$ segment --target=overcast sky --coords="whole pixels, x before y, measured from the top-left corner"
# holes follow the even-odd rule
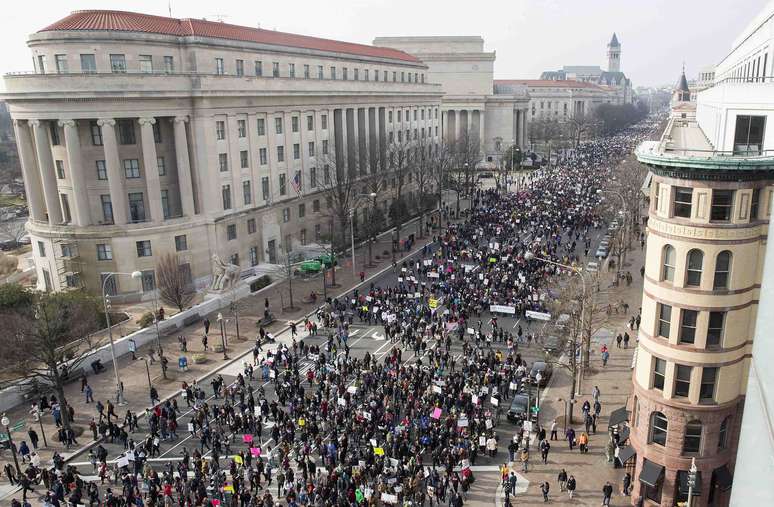
[[[370,43],[375,36],[428,35],[479,35],[484,38],[486,51],[496,51],[495,78],[538,78],[542,70],[555,70],[564,65],[606,65],[606,45],[615,31],[622,45],[621,67],[637,86],[676,83],[683,60],[690,79],[705,65],[718,62],[729,50],[732,41],[762,9],[768,0],[396,0],[282,0],[278,1],[210,0],[171,0],[172,16],[216,19],[220,14],[225,22],[362,43]],[[25,44],[28,35],[78,9],[116,9],[168,16],[168,0],[10,0],[4,4],[0,38],[3,54],[0,60],[0,73],[33,70],[30,54]]]

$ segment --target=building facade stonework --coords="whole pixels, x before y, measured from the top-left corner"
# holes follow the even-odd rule
[[[211,275],[210,259],[214,253],[247,271],[261,263],[278,263],[282,253],[330,235],[330,205],[323,188],[335,170],[364,170],[360,154],[385,152],[396,137],[431,145],[440,140],[440,87],[426,81],[427,66],[413,56],[396,50],[197,20],[185,20],[114,11],[79,11],[35,34],[28,41],[35,64],[35,74],[5,75],[6,99],[14,122],[30,210],[29,228],[40,289],[55,290],[81,285],[98,290],[103,273],[143,271],[143,289],[154,288],[154,270],[160,255],[174,253],[194,284],[205,287]],[[136,282],[118,283],[109,292],[137,292]],[[384,192],[376,203],[388,211],[391,192]]]

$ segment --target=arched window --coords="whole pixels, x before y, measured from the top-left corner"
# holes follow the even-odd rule
[[[668,423],[666,416],[660,412],[653,412],[650,417],[649,442],[663,446],[665,446],[666,442]]]
[[[686,286],[700,286],[701,280],[703,260],[703,253],[701,250],[693,249],[688,252],[686,267]]]
[[[715,269],[713,287],[715,289],[727,289],[729,284],[731,260],[732,256],[731,251],[722,251],[717,256],[715,265]]]
[[[675,250],[673,246],[667,244],[663,248],[663,257],[662,270],[661,277],[662,281],[666,281],[673,282],[675,269],[676,255]]]
[[[731,416],[727,416],[721,423],[718,437],[718,450],[726,449],[727,445],[728,435],[731,423]]]
[[[683,445],[683,453],[699,453],[700,451],[702,434],[702,423],[697,420],[692,420],[686,424]]]

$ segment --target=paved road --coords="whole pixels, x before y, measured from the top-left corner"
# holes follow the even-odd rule
[[[167,462],[179,459],[184,448],[191,452],[196,448],[201,448],[201,440],[187,430],[194,414],[182,397],[177,397],[178,405],[182,412],[178,414],[178,438],[160,442],[160,455],[148,461],[152,466],[160,468]],[[353,324],[349,342],[351,356],[362,360],[367,352],[380,360],[395,347],[400,347],[400,343],[394,344],[385,339],[383,327],[358,322],[357,317]],[[221,370],[210,374],[199,382],[208,394],[206,401],[210,405],[220,405],[223,401],[214,397],[210,382],[216,375],[222,375],[226,385],[233,383],[244,369],[245,361],[252,361],[252,355],[249,351],[240,358]],[[503,416],[495,427],[500,443],[500,450],[494,459],[482,454],[476,464],[484,466],[497,465],[507,459],[506,444],[519,430]],[[498,325],[515,335],[517,327],[522,326],[524,334],[540,334],[549,330],[546,323],[538,321],[529,322],[510,316],[498,316]],[[419,253],[412,258],[401,259],[398,264],[398,273],[389,268],[365,283],[361,290],[365,290],[372,285],[376,287],[388,287],[397,285],[401,266],[416,261]],[[268,403],[277,399],[271,381],[261,379],[260,369],[256,369],[253,381],[247,382],[253,390],[264,387]],[[537,360],[545,360],[545,355],[541,347],[536,344],[529,346],[525,344],[520,347],[521,356],[530,364]],[[117,438],[113,443],[105,442],[101,444],[108,452],[108,462],[115,462],[125,451],[123,445]],[[273,446],[270,422],[255,439],[264,449]],[[264,346],[264,350],[276,350],[279,343],[291,344],[290,330],[284,330],[276,336],[277,344]],[[326,338],[322,336],[306,336],[302,330],[300,338],[308,345],[323,346]],[[139,443],[147,437],[147,427],[141,418],[139,430],[128,437]],[[403,361],[408,364],[421,363],[422,355],[417,355],[411,350],[403,350]],[[314,362],[306,358],[299,362],[300,377],[305,377],[307,370],[314,367]],[[89,475],[92,466],[83,459],[73,463],[84,475]],[[233,435],[232,452],[248,446],[243,444],[241,435]],[[462,348],[455,339],[450,352],[458,361],[462,354]],[[490,331],[489,316],[486,311],[482,316],[480,325],[484,332]],[[604,232],[604,228],[593,232],[593,247],[597,244]],[[505,344],[494,343],[492,348],[505,350]],[[500,407],[504,415],[508,408],[508,400]],[[477,327],[477,323],[471,319],[470,326]],[[209,456],[210,452],[205,449],[202,454]],[[520,240],[529,240],[527,234]],[[534,387],[529,392],[534,397]]]

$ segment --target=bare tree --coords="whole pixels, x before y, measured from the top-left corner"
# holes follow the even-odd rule
[[[82,363],[99,344],[90,340],[87,335],[97,329],[100,306],[97,301],[84,293],[74,291],[65,293],[30,293],[30,304],[13,308],[4,308],[1,315],[6,329],[0,336],[0,346],[9,353],[0,354],[0,367],[17,378],[28,379],[53,388],[60,403],[63,427],[71,428],[70,412],[64,389],[71,372],[81,367]]]
[[[572,140],[572,144],[574,148],[578,147],[583,137],[590,135],[594,131],[596,123],[594,116],[581,112],[576,113],[566,121],[568,135]]]
[[[388,176],[393,199],[390,209],[390,218],[395,230],[395,236],[393,241],[392,250],[393,262],[395,258],[395,249],[400,242],[402,222],[408,217],[408,210],[405,193],[407,189],[409,175],[413,167],[413,152],[415,148],[414,144],[408,139],[404,140],[399,139],[388,146],[387,157]]]
[[[454,164],[454,154],[451,146],[442,140],[441,144],[435,145],[434,152],[430,159],[431,164],[430,166],[432,178],[436,186],[438,205],[438,224],[439,230],[443,227],[442,220],[443,212],[442,208],[443,204],[443,189],[451,187],[450,178],[451,171]]]
[[[435,198],[431,196],[430,188],[434,178],[433,171],[433,150],[437,145],[426,138],[422,138],[415,144],[418,151],[413,165],[414,169],[413,173],[415,192],[415,205],[419,214],[420,224],[419,232],[420,238],[424,236],[424,232],[425,212],[432,207],[432,202]]]
[[[194,292],[191,282],[188,278],[186,272],[180,264],[177,256],[169,253],[167,253],[160,258],[156,268],[156,276],[159,293],[160,298],[167,303],[178,308],[181,312],[192,303]]]
[[[457,170],[459,181],[458,187],[460,188],[464,195],[470,197],[475,187],[476,166],[481,161],[481,145],[480,140],[477,135],[472,134],[469,130],[466,129],[461,132],[460,138],[454,143],[454,152],[456,156]],[[459,202],[457,207],[459,210]]]
[[[8,239],[18,243],[27,233],[25,220],[15,219],[6,220],[0,221],[0,239]]]

